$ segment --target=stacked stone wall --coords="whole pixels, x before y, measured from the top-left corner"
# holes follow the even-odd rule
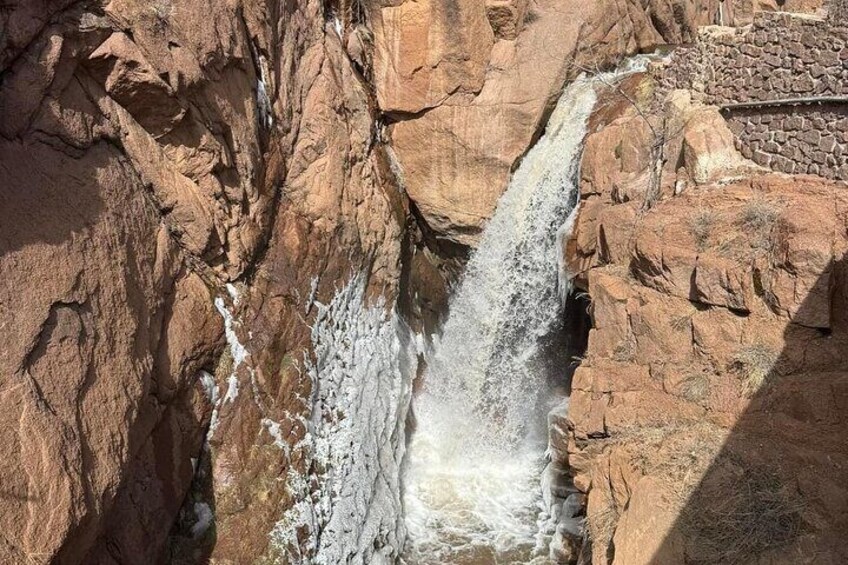
[[[686,88],[692,90],[695,98],[705,103],[720,106],[737,138],[738,147],[745,156],[760,164],[782,172],[815,174],[829,178],[848,180],[848,27],[820,19],[780,13],[762,13],[757,16],[752,25],[742,28],[708,28],[701,35],[697,44],[677,51],[660,79],[665,88]]]

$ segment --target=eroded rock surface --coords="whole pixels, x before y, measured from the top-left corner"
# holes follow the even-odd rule
[[[716,21],[717,1],[585,2],[542,0],[257,3],[234,0],[37,1],[7,3],[0,11],[0,228],[0,410],[2,414],[0,562],[78,563],[370,561],[395,559],[403,536],[394,487],[402,454],[406,375],[394,361],[407,352],[406,327],[392,316],[395,304],[415,331],[431,333],[446,310],[448,287],[504,188],[511,171],[533,142],[566,81],[581,71],[611,66],[628,54],[692,40],[698,25]],[[842,205],[836,186],[817,179],[768,176],[737,154],[720,115],[679,93],[668,101],[667,124],[647,123],[620,101],[589,141],[582,173],[585,201],[569,259],[596,302],[591,359],[576,376],[574,411],[559,427],[557,470],[572,464],[578,489],[596,485],[590,441],[605,442],[632,423],[655,422],[658,406],[683,422],[707,420],[724,429],[743,418],[736,380],[722,377],[702,401],[682,399],[680,374],[657,372],[656,358],[720,369],[735,360],[726,343],[781,347],[780,328],[790,330],[817,372],[840,368]],[[616,510],[633,501],[614,536],[622,556],[687,550],[639,543],[647,519],[668,524],[672,515],[647,509],[660,478],[639,475],[624,447],[609,453]],[[342,422],[354,414],[382,433],[337,467],[355,511],[367,514],[367,501],[380,500],[382,509],[348,532],[329,490],[323,440],[335,433],[366,433]],[[803,398],[779,414],[840,425],[841,377],[833,377],[830,397],[797,374],[780,402]],[[734,219],[751,205],[764,205],[766,226],[789,226],[778,251],[766,255]],[[688,229],[686,211],[708,204],[719,212],[712,224],[748,255],[728,257],[714,231]],[[350,382],[367,390],[363,397],[337,406],[333,395]],[[558,529],[560,558],[577,556],[571,528]],[[798,477],[799,488],[842,496],[838,483],[809,484]],[[834,504],[804,513],[805,524],[837,515]],[[824,474],[824,442],[804,451]],[[667,330],[669,317],[688,316],[690,331]],[[356,350],[346,336],[355,329],[374,350]],[[584,500],[569,484],[554,482],[576,507]],[[393,362],[366,364],[372,374],[349,370],[367,356]],[[741,4],[726,15],[738,24],[749,16]],[[663,148],[666,166],[652,170],[657,146]],[[811,429],[792,424],[792,446]],[[592,487],[589,514],[605,500]],[[371,455],[381,458],[380,470],[362,469]],[[682,133],[651,144],[657,130]],[[647,361],[638,367],[626,358],[634,351]],[[303,506],[322,509],[305,520]],[[660,203],[645,216],[642,202]]]
[[[552,415],[554,430],[570,429],[568,447],[557,457],[568,460],[574,485],[588,495],[585,554],[595,563],[648,563],[747,562],[758,559],[776,563],[836,563],[845,559],[848,549],[836,539],[848,513],[844,471],[848,455],[843,438],[848,425],[842,406],[848,386],[845,351],[848,329],[845,318],[846,185],[816,177],[767,173],[735,152],[733,138],[716,109],[691,103],[687,92],[655,92],[650,78],[627,83],[609,97],[625,98],[596,117],[598,131],[588,137],[582,171],[583,204],[575,232],[567,244],[567,261],[579,284],[591,295],[593,324],[585,357],[575,374],[568,415]]]
[[[3,496],[1,562],[195,562],[208,556],[238,562],[281,557],[269,534],[293,500],[285,479],[297,471],[309,480],[308,462],[290,448],[304,437],[312,382],[303,369],[311,354],[310,327],[319,307],[358,274],[366,278],[364,305],[390,310],[397,293],[406,209],[375,136],[373,96],[343,49],[350,17],[339,32],[328,22],[330,9],[315,1],[292,8],[273,3],[136,1],[122,0],[101,7],[65,2],[19,4],[4,13],[0,135],[0,226],[0,308],[7,337],[2,348]],[[165,540],[179,517],[169,545]]]
[[[472,246],[506,186],[511,171],[539,133],[565,82],[583,71],[609,67],[628,54],[652,51],[658,45],[691,41],[699,24],[708,24],[718,2],[650,2],[644,7],[617,1],[582,3],[568,0],[439,2],[433,1],[392,3],[374,11],[374,85],[380,106],[389,116],[388,134],[400,168],[404,187],[427,223],[441,238]]]

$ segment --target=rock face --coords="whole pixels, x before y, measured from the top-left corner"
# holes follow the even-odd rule
[[[848,454],[843,438],[848,426],[843,408],[848,384],[845,351],[848,330],[842,304],[848,295],[843,262],[848,247],[845,185],[817,177],[768,174],[735,152],[733,137],[715,109],[691,103],[689,92],[655,90],[650,77],[623,85],[610,98],[627,98],[595,117],[598,130],[587,139],[582,172],[583,203],[575,232],[567,244],[567,264],[592,300],[592,325],[584,360],[575,373],[568,415],[552,414],[554,428],[571,430],[564,454],[560,437],[557,458],[569,460],[574,485],[588,495],[586,556],[594,563],[711,563],[767,561],[777,563],[837,563],[845,560],[848,549],[836,534],[848,515],[845,468]]]
[[[848,54],[845,38],[848,34],[848,20],[835,18],[801,17],[785,13],[759,13],[750,27],[739,30],[731,28],[712,28],[701,33],[697,45],[678,50],[673,56],[673,63],[663,77],[663,82],[674,87],[690,89],[699,101],[720,106],[738,140],[737,146],[744,156],[776,171],[794,174],[808,173],[848,181],[848,146],[845,142],[848,131],[848,111],[843,104],[833,102],[848,93],[848,88],[842,78]]]
[[[399,166],[404,187],[429,227],[443,239],[472,246],[506,186],[511,171],[537,135],[566,81],[582,71],[608,67],[630,53],[651,51],[658,45],[691,41],[699,24],[708,24],[718,2],[651,2],[643,7],[615,1],[580,3],[569,0],[444,2],[434,0],[391,3],[375,10],[373,20],[374,45],[374,86],[381,109],[389,116],[388,135]]]
[[[0,319],[9,336],[2,345],[3,475],[1,562],[126,563],[195,562],[207,555],[237,563],[273,556],[268,535],[292,501],[284,479],[309,463],[281,448],[303,439],[312,382],[301,371],[312,347],[308,328],[319,309],[312,302],[327,301],[357,273],[365,273],[364,303],[393,305],[400,279],[400,257],[407,212],[385,156],[374,139],[374,104],[320,2],[304,3],[296,9],[237,2],[149,2],[113,1],[102,9],[67,2],[23,3],[4,15],[0,99],[0,227]]]
[[[397,497],[412,360],[407,331],[432,332],[446,308],[447,286],[504,189],[511,171],[533,142],[566,81],[582,70],[610,67],[626,55],[694,39],[697,26],[716,21],[719,1],[436,0],[371,2],[174,0],[34,1],[4,4],[0,27],[0,325],[5,331],[0,353],[0,484],[0,563],[378,562],[395,560],[404,536]],[[794,339],[790,390],[755,402],[754,434],[765,412],[793,419],[787,443],[816,434],[810,423],[838,428],[844,403],[841,375],[806,388],[804,374],[840,370],[843,205],[834,183],[768,175],[738,154],[721,115],[680,92],[668,100],[665,124],[647,123],[619,99],[597,117],[582,171],[585,201],[568,260],[596,301],[590,359],[576,375],[574,409],[560,428],[557,468],[572,464],[575,485],[589,495],[589,511],[627,512],[613,535],[619,556],[674,555],[691,550],[676,536],[641,544],[644,528],[672,530],[675,498],[668,494],[668,513],[648,510],[666,479],[638,470],[625,442],[598,456],[594,450],[632,423],[654,422],[660,406],[680,422],[705,421],[726,430],[748,412],[726,367],[753,362],[727,350],[727,342],[773,351]],[[818,504],[802,513],[804,525],[838,519],[841,487],[824,454],[827,434],[808,449],[811,473],[789,477]],[[681,396],[682,387],[704,389],[658,363],[690,364],[697,354],[700,371],[723,374],[696,402]],[[743,259],[725,255],[712,227],[750,241]],[[695,233],[683,217],[703,202],[717,209],[718,219],[699,219]],[[744,230],[768,228],[781,238],[773,250]],[[754,7],[724,2],[729,19],[742,23]],[[340,438],[358,437],[361,449],[342,458]],[[575,556],[579,548],[562,531],[559,555]],[[670,317],[685,316],[689,331],[668,330]],[[675,126],[681,133],[658,145],[649,140]],[[363,392],[351,402],[336,401],[349,386]],[[733,218],[755,208],[752,227]],[[666,166],[651,168],[661,145]],[[840,555],[835,548],[815,546],[820,555]],[[833,483],[809,481],[814,475],[833,476]],[[800,349],[810,363],[797,370]],[[744,174],[725,188],[715,184]]]

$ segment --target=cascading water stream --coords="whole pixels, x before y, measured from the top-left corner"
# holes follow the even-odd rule
[[[549,120],[545,134],[527,154],[512,179],[467,266],[465,277],[452,300],[449,319],[428,353],[424,388],[415,399],[416,426],[407,460],[404,499],[408,537],[404,560],[408,564],[530,563],[548,553],[538,543],[539,525],[546,518],[539,481],[545,462],[546,437],[543,425],[545,378],[544,337],[554,329],[561,313],[561,294],[558,263],[560,230],[569,228],[577,203],[576,175],[588,118],[597,100],[592,79],[579,79],[566,88]]]

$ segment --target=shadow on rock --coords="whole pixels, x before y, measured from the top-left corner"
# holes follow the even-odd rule
[[[650,562],[657,565],[692,564],[793,563],[837,564],[848,563],[848,408],[848,260],[830,263],[785,327],[783,350],[775,351],[753,339],[753,344],[739,349],[727,370],[734,371],[752,399],[704,472],[692,467],[694,489],[681,493],[686,501]]]

